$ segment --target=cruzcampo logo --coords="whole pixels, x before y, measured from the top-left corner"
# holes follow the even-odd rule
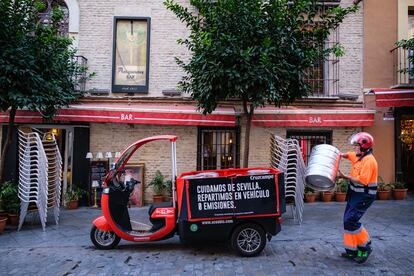
[[[196,232],[198,230],[198,226],[196,224],[192,224],[190,225],[190,229],[192,232]]]

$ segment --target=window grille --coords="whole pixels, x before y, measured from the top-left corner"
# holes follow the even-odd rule
[[[338,95],[339,89],[339,58],[333,53],[331,53],[325,58],[321,56],[319,60],[314,63],[312,67],[311,67],[306,70],[306,81],[310,88],[310,92],[309,97],[334,97]],[[334,47],[339,45],[339,29],[332,30],[332,32],[326,42],[322,45],[315,45],[321,53],[326,49]]]
[[[64,14],[62,20],[59,24],[59,34],[62,36],[68,36],[69,30],[69,10],[64,0],[39,0],[41,1],[38,1],[43,3],[45,8],[39,12],[39,22],[46,25],[50,24],[51,17],[53,9],[54,8],[59,6],[63,12]]]
[[[209,170],[233,168],[238,168],[240,163],[240,133],[239,128],[224,128],[200,127],[198,131],[197,156],[197,170]]]
[[[287,130],[287,138],[297,139],[300,145],[305,163],[306,165],[310,155],[311,151],[314,146],[321,144],[332,144],[332,131],[306,131]]]

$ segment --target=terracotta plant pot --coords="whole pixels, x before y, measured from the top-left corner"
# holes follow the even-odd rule
[[[163,202],[164,197],[161,195],[153,195],[153,203],[159,203]]]
[[[4,217],[4,218],[8,219],[8,215],[7,212],[3,211],[0,211],[0,217]]]
[[[344,192],[335,192],[335,200],[338,202],[345,202],[346,198],[346,193]]]
[[[8,217],[0,217],[0,234],[1,234],[3,233],[6,226],[7,218]]]
[[[407,189],[393,189],[393,198],[396,200],[404,200],[406,197],[407,193]]]
[[[314,193],[306,193],[305,196],[305,200],[308,204],[309,203],[315,202],[316,196],[316,194]]]
[[[17,226],[19,221],[19,215],[17,214],[10,214],[9,212],[8,216],[10,225],[15,226]]]
[[[391,195],[391,190],[387,190],[385,191],[377,191],[378,199],[381,200],[389,200]]]
[[[67,209],[77,209],[78,207],[78,202],[77,200],[75,201],[69,201],[67,204]]]
[[[172,202],[173,201],[173,197],[171,196],[163,196],[163,201],[166,202]]]
[[[333,193],[331,192],[322,192],[322,201],[324,202],[328,202],[332,201],[333,195]]]

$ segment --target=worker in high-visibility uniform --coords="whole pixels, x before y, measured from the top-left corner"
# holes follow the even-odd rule
[[[347,205],[344,214],[344,244],[346,252],[341,255],[361,263],[365,262],[372,251],[371,242],[369,235],[367,231],[360,222],[361,218],[376,198],[377,189],[378,167],[377,162],[372,153],[372,149],[374,142],[373,138],[369,133],[361,132],[351,136],[351,144],[353,145],[354,151],[346,153],[341,153],[341,157],[346,158],[352,162],[352,169],[350,175],[346,175],[339,171],[337,177],[348,179],[350,183],[349,184]]]

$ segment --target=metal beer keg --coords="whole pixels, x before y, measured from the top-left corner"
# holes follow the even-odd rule
[[[335,147],[331,145],[326,144],[322,144],[314,147],[312,150],[308,163],[305,174],[305,179],[308,186],[317,191],[325,191],[332,190],[335,185],[337,173],[339,167],[340,159],[340,151]]]

